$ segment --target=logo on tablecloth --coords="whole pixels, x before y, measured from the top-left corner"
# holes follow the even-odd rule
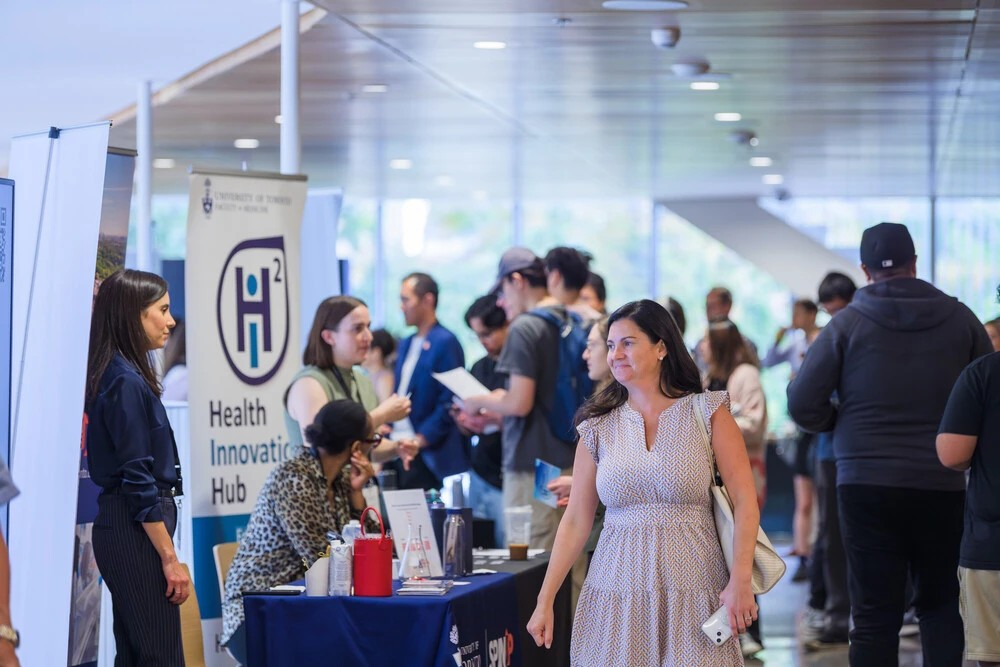
[[[495,639],[489,639],[487,650],[488,656],[488,667],[510,667],[514,646],[514,639],[509,630],[505,630],[503,635]]]
[[[452,644],[457,646],[459,643],[459,636],[458,629],[457,625],[453,624],[450,631],[449,638]]]

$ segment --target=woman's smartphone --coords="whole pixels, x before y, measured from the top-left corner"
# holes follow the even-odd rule
[[[701,629],[715,645],[721,645],[731,638],[732,634],[731,628],[728,617],[728,612],[725,605],[718,610],[702,624]]]

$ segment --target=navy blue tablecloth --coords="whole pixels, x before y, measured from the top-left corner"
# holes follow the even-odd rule
[[[249,667],[300,667],[306,665],[405,665],[436,667],[453,667],[457,664],[504,667],[521,667],[521,636],[514,576],[508,572],[462,578],[468,585],[456,586],[443,596],[388,597],[384,598],[246,595],[244,599]],[[401,586],[396,581],[394,591]]]

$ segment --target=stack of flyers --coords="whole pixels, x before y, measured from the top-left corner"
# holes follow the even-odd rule
[[[406,580],[401,588],[397,592],[398,595],[419,595],[438,596],[443,595],[449,591],[453,585],[453,580],[447,579],[432,579],[412,578]]]

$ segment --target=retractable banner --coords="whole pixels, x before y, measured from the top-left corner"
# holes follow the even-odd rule
[[[103,123],[16,137],[11,143],[10,176],[14,180],[18,228],[17,243],[13,249],[13,284],[11,472],[21,494],[10,504],[11,614],[24,639],[18,652],[21,665],[64,665],[68,663],[75,536],[81,437],[95,264],[101,220],[110,123]]]
[[[306,196],[306,177],[243,173],[194,172],[191,176],[185,277],[191,468],[185,471],[185,501],[191,503],[195,585],[202,616],[206,658],[208,665],[233,665],[217,641],[221,631],[221,594],[213,556],[213,545],[240,540],[266,477],[274,465],[295,455],[288,442],[283,419],[283,395],[300,366],[300,233]]]
[[[72,667],[92,667],[97,664],[101,605],[101,583],[92,545],[93,524],[98,511],[97,498],[101,489],[90,479],[85,435],[86,423],[81,437],[79,478],[71,608],[68,665]],[[94,295],[102,281],[116,271],[124,268],[136,155],[135,151],[109,147],[107,156],[97,255],[94,273]]]
[[[8,468],[10,463],[10,414],[12,303],[12,252],[14,221],[14,181],[0,178],[0,457]],[[7,534],[7,506],[0,508],[0,524],[5,537]]]

